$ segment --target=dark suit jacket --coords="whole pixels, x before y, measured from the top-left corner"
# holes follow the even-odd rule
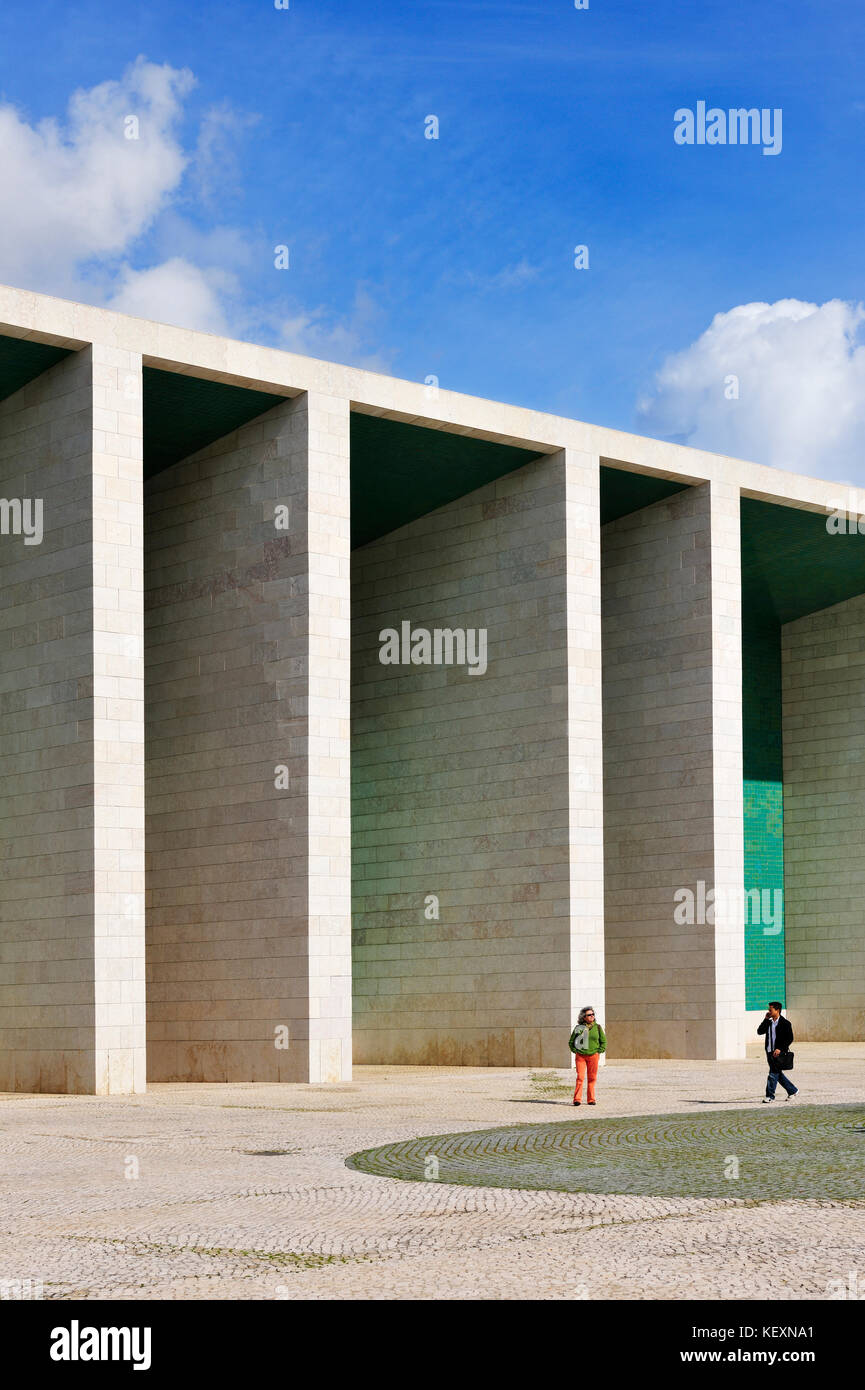
[[[794,1039],[793,1029],[788,1019],[781,1015],[775,1023],[775,1047],[783,1053],[789,1051]],[[774,1060],[769,1053],[769,1031],[770,1019],[764,1019],[757,1028],[758,1035],[765,1035],[765,1045],[770,1064]]]

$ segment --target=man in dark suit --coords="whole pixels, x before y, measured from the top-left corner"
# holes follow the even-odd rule
[[[771,1001],[768,1007],[768,1011],[764,1019],[758,1027],[758,1035],[764,1035],[767,1059],[769,1070],[767,1078],[766,1093],[763,1103],[774,1102],[778,1081],[787,1093],[787,1101],[793,1100],[799,1093],[798,1088],[793,1085],[784,1074],[781,1065],[794,1040],[793,1030],[789,1020],[781,1015],[782,1004],[777,1001]]]

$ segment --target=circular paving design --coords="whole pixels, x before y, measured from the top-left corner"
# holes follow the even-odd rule
[[[780,1101],[758,1109],[602,1119],[585,1107],[568,1122],[521,1125],[421,1137],[352,1153],[346,1166],[366,1173],[403,1180],[498,1188],[683,1197],[707,1197],[757,1201],[790,1199],[861,1200],[865,1195],[865,1107],[861,1105],[805,1106]]]

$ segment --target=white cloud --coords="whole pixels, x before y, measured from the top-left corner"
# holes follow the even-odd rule
[[[192,163],[200,192],[221,158],[227,159],[229,140],[241,124],[227,106],[213,109],[202,119],[196,156],[187,156],[176,133],[184,102],[195,83],[192,73],[138,59],[117,79],[73,94],[64,121],[48,120],[32,126],[10,105],[0,105],[0,181],[4,189],[4,212],[0,224],[0,279],[26,287],[88,299],[131,314],[221,334],[230,332],[225,303],[237,291],[234,276],[212,264],[224,264],[228,248],[238,239],[228,228],[207,238],[172,213],[167,233],[158,237],[165,260],[139,269],[128,260],[136,243],[177,200],[186,170]],[[189,258],[196,244],[208,257],[203,267]]]
[[[521,288],[537,278],[540,272],[539,267],[523,258],[518,262],[504,266],[500,271],[490,274],[479,273],[471,270],[465,271],[459,278],[477,290],[498,292]]]
[[[492,286],[497,289],[519,288],[525,284],[536,279],[540,269],[523,258],[518,263],[504,267],[492,280]]]
[[[380,312],[375,302],[365,289],[358,287],[352,311],[347,317],[335,321],[326,309],[300,310],[284,319],[279,326],[279,346],[289,351],[381,372],[390,371],[390,354],[373,351],[369,344],[374,324]]]
[[[203,270],[181,257],[175,257],[143,271],[123,266],[118,286],[107,302],[107,307],[132,315],[221,335],[230,333],[222,301],[222,294],[230,294],[235,288],[232,276],[215,269]]]
[[[789,298],[772,304],[750,303],[716,315],[708,329],[686,349],[668,357],[658,374],[653,392],[638,403],[639,429],[698,447],[828,479],[865,483],[865,347],[859,339],[865,312],[862,306],[835,300],[818,305]]]
[[[3,215],[0,221],[0,279],[44,291],[71,292],[88,260],[122,255],[134,240],[147,230],[179,185],[187,161],[174,130],[183,101],[195,82],[190,72],[137,59],[120,78],[73,94],[65,121],[45,120],[31,126],[10,104],[0,105],[0,185],[3,189]],[[136,118],[138,139],[126,138],[135,131],[126,118]]]
[[[199,118],[192,140],[184,148],[179,129],[195,79],[190,70],[155,64],[140,56],[118,78],[72,94],[65,116],[30,123],[22,110],[0,100],[0,186],[3,190],[3,213],[0,219],[0,282],[102,305],[129,314],[219,334],[268,338],[289,349],[385,371],[390,363],[374,349],[372,328],[380,312],[367,292],[360,287],[351,310],[342,317],[327,309],[288,308],[291,299],[245,302],[240,281],[271,255],[270,244],[260,231],[222,225],[183,215],[191,204],[212,213],[240,190],[242,169],[236,146],[258,118],[223,103],[210,105]]]
[[[192,165],[192,173],[201,198],[210,208],[224,207],[227,200],[240,195],[242,180],[242,167],[237,149],[243,137],[258,121],[258,116],[238,111],[226,101],[209,108],[202,118]]]

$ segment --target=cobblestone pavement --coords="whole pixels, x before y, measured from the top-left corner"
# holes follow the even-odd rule
[[[785,1109],[783,1120],[772,1120],[773,1136],[783,1152],[783,1163],[766,1163],[766,1125],[760,1109],[704,1109],[702,1114],[595,1118],[589,1126],[568,1121],[504,1127],[397,1141],[350,1156],[349,1166],[366,1173],[412,1181],[430,1180],[479,1187],[675,1197],[725,1197],[732,1192],[740,1200],[777,1201],[807,1195],[812,1199],[857,1200],[862,1194],[865,1151],[865,1104],[831,1107],[792,1105]]]
[[[0,1096],[0,1280],[40,1280],[47,1299],[567,1298],[660,1299],[778,1298],[780,1266],[785,1298],[827,1298],[832,1280],[846,1280],[853,1270],[865,1288],[865,1195],[827,1200],[802,1155],[813,1144],[816,1173],[827,1165],[821,1135],[833,1129],[831,1106],[865,1106],[865,1045],[798,1044],[796,1074],[805,1100],[821,1105],[819,1123],[811,1127],[799,1102],[760,1106],[765,1066],[758,1056],[741,1063],[611,1061],[600,1073],[598,1107],[571,1107],[566,1074],[515,1069],[357,1068],[355,1082],[337,1086],[263,1085],[159,1085],[132,1099],[17,1095]],[[731,1136],[727,1157],[736,1158],[735,1131],[749,1108],[747,1152],[758,1154],[764,1129],[766,1167],[795,1160],[802,1191],[775,1202],[737,1194],[737,1178],[717,1182],[718,1195],[670,1195],[665,1144],[656,1143],[658,1184],[634,1179],[640,1194],[621,1192],[621,1148],[660,1128],[649,1122],[623,1127],[636,1138],[614,1144],[618,1194],[451,1185],[441,1180],[406,1182],[345,1166],[352,1153],[422,1136],[561,1121],[602,1131],[609,1116],[699,1116],[701,1129]],[[683,1162],[677,1126],[665,1123],[670,1162]],[[833,1112],[847,1126],[860,1124],[853,1109]]]

